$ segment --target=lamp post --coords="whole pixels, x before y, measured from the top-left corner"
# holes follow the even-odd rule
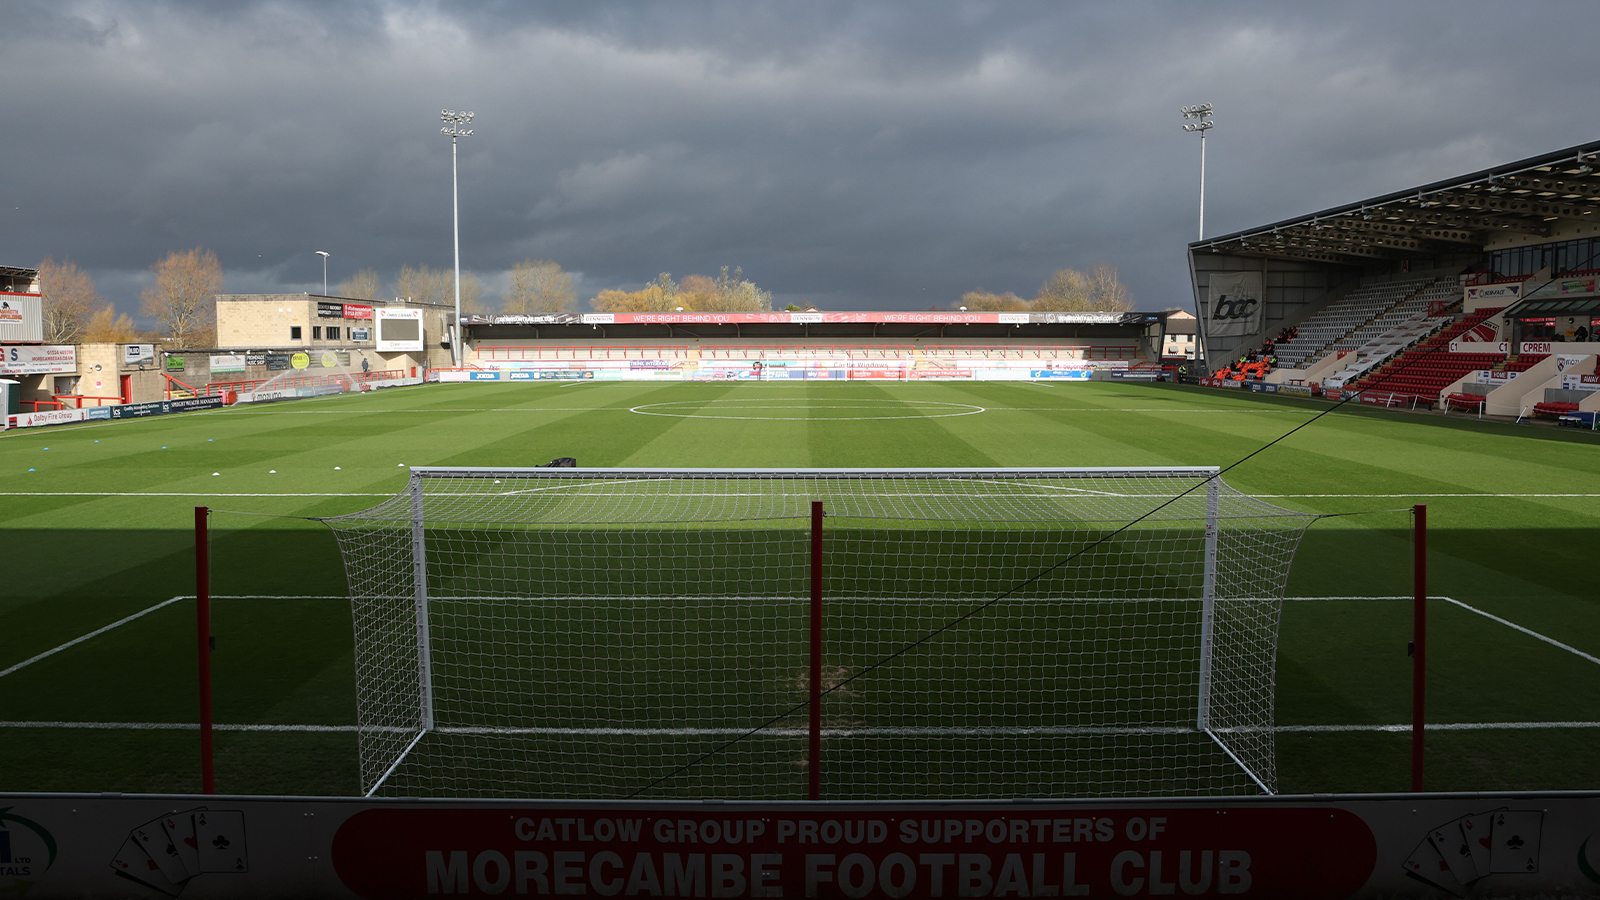
[[[324,273],[324,289],[323,296],[328,296],[327,268],[327,264],[330,253],[326,251],[319,250],[314,252],[322,258]]]
[[[1200,206],[1199,211],[1199,239],[1203,241],[1204,231],[1205,151],[1205,142],[1206,132],[1215,126],[1212,120],[1212,104],[1207,103],[1198,105],[1182,107],[1182,114],[1186,120],[1193,120],[1182,126],[1184,131],[1199,134],[1201,139]]]
[[[470,136],[474,133],[472,129],[462,127],[471,124],[474,112],[461,112],[445,109],[441,111],[441,120],[445,123],[440,132],[452,138],[452,191],[454,254],[455,331],[451,339],[452,362],[457,368],[462,364],[461,341],[461,303],[459,249],[459,219],[457,149],[458,138],[465,136]]]

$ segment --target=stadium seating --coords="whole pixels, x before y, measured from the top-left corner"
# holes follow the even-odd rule
[[[1572,402],[1547,401],[1535,404],[1533,411],[1534,416],[1557,418],[1563,415],[1569,415],[1577,411],[1579,404]]]
[[[1431,287],[1455,287],[1444,280],[1436,284],[1430,277],[1361,285],[1298,325],[1298,334],[1293,340],[1278,346],[1277,351],[1281,366],[1299,368],[1335,349],[1335,345],[1348,344],[1347,350],[1360,346],[1387,328],[1428,308],[1428,300],[1439,299],[1443,295],[1425,290]],[[1405,310],[1387,326],[1377,327],[1377,319]]]
[[[1434,404],[1442,390],[1469,373],[1479,370],[1523,371],[1543,360],[1546,356],[1538,354],[1526,354],[1513,358],[1497,352],[1475,353],[1450,353],[1445,349],[1450,341],[1499,312],[1499,308],[1478,310],[1438,334],[1400,355],[1386,365],[1369,373],[1348,387],[1353,390],[1375,389],[1381,392],[1417,397],[1418,403]]]

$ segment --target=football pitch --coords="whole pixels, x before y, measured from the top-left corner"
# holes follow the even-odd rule
[[[344,794],[357,793],[353,636],[343,568],[329,529],[310,519],[365,509],[402,490],[409,466],[528,466],[571,455],[583,466],[708,467],[1228,466],[1327,408],[1319,402],[1175,386],[1112,383],[664,384],[440,384],[166,417],[0,433],[0,791],[198,791],[192,507],[212,506],[212,578],[218,790],[225,793]],[[1600,435],[1344,407],[1226,473],[1229,485],[1292,510],[1331,515],[1310,528],[1292,568],[1277,664],[1278,774],[1284,793],[1406,790],[1409,775],[1411,504],[1429,505],[1429,790],[1600,788],[1600,634],[1593,546],[1600,537]]]

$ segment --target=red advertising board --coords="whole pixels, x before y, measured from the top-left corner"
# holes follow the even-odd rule
[[[346,303],[343,306],[343,318],[348,319],[356,319],[369,320],[373,318],[373,307],[366,305]]]
[[[496,809],[490,810],[377,809],[356,813],[333,838],[333,865],[344,885],[366,899],[419,897],[441,894],[576,894],[701,897],[1006,897],[1248,894],[1342,899],[1359,890],[1377,858],[1373,833],[1359,817],[1338,809],[1040,809],[968,813],[744,810],[714,811]]]

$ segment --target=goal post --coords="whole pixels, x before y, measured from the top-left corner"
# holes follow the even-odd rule
[[[1312,517],[1234,491],[1214,468],[834,469],[593,469],[436,467],[413,469],[406,491],[363,512],[329,518],[347,570],[355,630],[361,785],[364,794],[451,797],[853,799],[1222,795],[1276,791],[1273,705],[1278,622],[1290,561]]]

